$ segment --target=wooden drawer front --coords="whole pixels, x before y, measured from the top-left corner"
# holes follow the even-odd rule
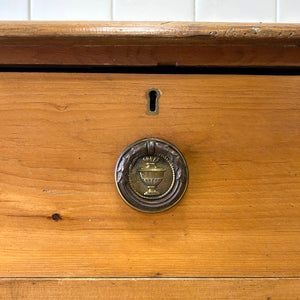
[[[300,78],[295,76],[171,75],[27,73],[0,73],[0,276],[47,276],[98,277],[107,276],[124,277],[137,276],[187,277],[300,276],[300,136]],[[125,147],[136,140],[152,136],[162,138],[174,143],[183,153],[189,166],[190,180],[186,195],[178,205],[166,212],[151,215],[135,211],[121,200],[114,183],[114,169],[118,156]],[[155,116],[146,115],[146,90],[152,86],[162,90],[159,115]]]

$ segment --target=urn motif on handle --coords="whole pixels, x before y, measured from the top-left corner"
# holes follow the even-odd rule
[[[115,170],[115,178],[116,186],[121,196],[126,203],[132,207],[142,212],[153,213],[163,211],[175,205],[182,197],[186,190],[188,182],[188,170],[186,162],[180,151],[172,144],[164,140],[157,138],[148,137],[137,141],[129,145],[124,149],[117,162]]]
[[[143,194],[146,196],[152,196],[161,194],[156,190],[157,187],[162,181],[166,170],[162,168],[158,168],[155,164],[159,161],[159,157],[149,156],[143,158],[143,161],[145,161],[146,165],[142,168],[138,170],[141,179],[143,183],[147,186],[148,190]]]

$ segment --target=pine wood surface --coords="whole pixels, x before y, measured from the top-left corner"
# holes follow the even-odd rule
[[[11,65],[43,65],[59,66],[63,65],[88,66],[153,66],[160,65],[183,66],[250,66],[254,67],[261,66],[291,67],[300,66],[300,24],[224,23],[181,22],[79,22],[1,21],[0,26],[0,65],[4,66]]]
[[[299,277],[300,271],[300,150],[300,98],[300,78],[295,76],[189,75],[22,73],[0,73],[0,276],[5,277],[248,277]],[[183,153],[189,166],[190,182],[186,195],[177,206],[168,211],[153,215],[137,212],[126,205],[118,195],[114,182],[114,167],[120,153],[129,144],[138,139],[151,136],[163,138],[175,144]],[[159,116],[146,116],[146,90],[151,87],[159,88],[162,92]],[[26,290],[29,282],[16,283]],[[285,287],[295,281],[282,281]],[[9,281],[0,287],[8,289]]]
[[[169,44],[178,45],[217,44],[221,43],[228,44],[247,44],[258,43],[262,44],[271,43],[275,45],[281,44],[293,46],[299,46],[300,40],[300,25],[296,23],[285,24],[283,23],[248,23],[196,22],[159,22],[105,21],[96,22],[90,21],[54,21],[50,22],[40,21],[0,21],[0,41],[5,45],[61,45],[69,45],[74,46],[83,45],[87,46],[100,45],[156,45]]]
[[[271,44],[266,46],[244,45],[200,46],[171,46],[131,46],[121,45],[111,46],[75,47],[61,46],[57,47],[49,46],[0,46],[0,66],[9,67],[43,67],[47,66],[59,68],[63,66],[99,66],[104,67],[108,66],[117,67],[123,66],[146,67],[160,66],[183,67],[288,67],[300,67],[300,47],[278,46],[274,46]]]
[[[170,299],[187,300],[194,299],[217,300],[250,299],[248,300],[263,299],[276,300],[280,299],[289,300],[295,300],[299,299],[300,291],[299,279],[292,278],[280,279],[261,278],[255,279],[179,279],[164,280],[160,279],[155,280],[151,279],[45,279],[4,279],[0,280],[0,300],[13,300],[17,299],[30,300],[35,299],[50,300],[54,299],[63,300],[82,300],[117,299],[122,300],[127,299],[145,300]]]

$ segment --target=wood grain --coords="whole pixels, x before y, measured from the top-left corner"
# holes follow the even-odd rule
[[[65,22],[17,21],[2,21],[0,24],[0,40],[2,44],[7,45],[70,45],[74,46],[74,42],[78,45],[90,46],[95,45],[152,45],[173,44],[177,45],[182,44],[186,45],[205,44],[219,44],[220,42],[228,44],[246,44],[255,42],[261,44],[266,43],[281,44],[299,46],[300,42],[300,24],[248,23],[233,23],[177,22],[120,22],[116,21],[112,22]]]
[[[300,24],[294,24],[229,23],[145,22],[27,22],[0,22],[0,65],[7,65],[85,65],[108,66],[150,66],[163,65],[190,66],[300,66]]]
[[[300,47],[260,46],[251,45],[247,46],[240,45],[224,46],[171,46],[128,46],[119,46],[70,47],[69,47],[65,46],[58,47],[48,46],[24,46],[20,47],[10,46],[0,46],[0,65],[7,67],[11,66],[16,67],[25,65],[25,67],[38,66],[44,67],[49,66],[61,68],[64,66],[134,66],[138,67],[145,66],[163,66],[186,67],[269,67],[300,67]]]
[[[47,300],[58,299],[64,300],[73,299],[87,300],[98,299],[136,299],[140,300],[151,299],[176,299],[180,300],[201,299],[209,300],[214,299],[230,300],[237,299],[246,299],[253,300],[257,299],[288,300],[295,300],[299,299],[300,291],[300,279],[188,279],[166,280],[136,279],[132,280],[124,279],[93,279],[89,280],[85,279],[0,279],[0,300],[9,300],[22,299],[26,300],[39,299]]]
[[[277,277],[300,276],[300,138],[300,78],[295,76],[171,75],[16,73],[0,73],[0,276],[37,277],[49,276],[64,277],[208,277]],[[190,181],[187,193],[179,205],[164,213],[152,215],[137,212],[126,205],[118,195],[114,182],[114,169],[118,156],[125,147],[136,140],[148,136],[160,137],[172,142],[183,152],[189,166]],[[146,116],[146,89],[156,87],[162,91],[159,116]]]

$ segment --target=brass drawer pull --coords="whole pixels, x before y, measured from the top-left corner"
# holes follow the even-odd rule
[[[151,213],[162,211],[171,207],[177,203],[182,197],[186,190],[188,182],[188,170],[186,162],[182,154],[175,146],[164,140],[156,138],[147,138],[139,140],[125,148],[117,162],[115,170],[115,180],[117,188],[124,201],[132,207],[140,211]]]

